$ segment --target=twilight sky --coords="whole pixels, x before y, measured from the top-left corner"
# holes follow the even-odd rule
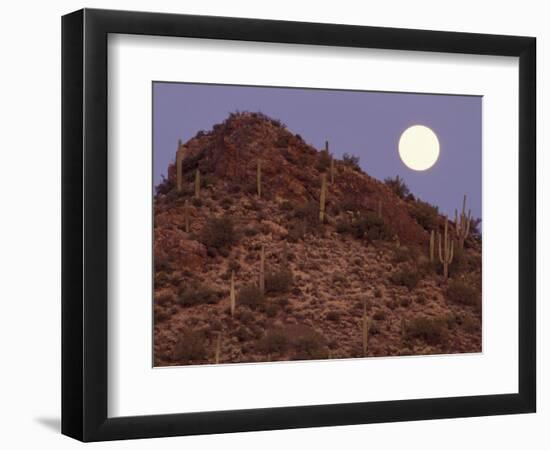
[[[285,123],[290,132],[300,134],[307,143],[321,150],[325,140],[329,140],[331,152],[339,158],[346,152],[359,156],[361,167],[370,175],[382,180],[386,177],[400,175],[415,195],[439,207],[442,213],[454,216],[454,209],[461,207],[463,193],[468,194],[468,205],[474,217],[481,217],[482,98],[475,96],[441,95],[331,90],[210,85],[155,82],[153,86],[153,123],[154,183],[158,184],[170,161],[174,161],[178,138],[186,142],[200,130],[210,130],[214,124],[221,122],[233,111],[260,111]],[[409,169],[400,159],[398,149],[399,136],[406,128],[416,124],[426,125],[438,135],[440,146],[439,159],[432,168],[420,172]]]

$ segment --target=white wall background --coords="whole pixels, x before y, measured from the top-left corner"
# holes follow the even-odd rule
[[[543,180],[543,169],[550,170],[550,157],[541,151],[550,134],[545,125],[544,106],[550,104],[547,75],[550,71],[550,32],[545,2],[531,0],[515,1],[478,1],[464,0],[460,2],[389,0],[382,2],[280,0],[269,2],[238,0],[203,0],[196,2],[126,0],[90,1],[84,3],[72,1],[40,2],[23,1],[5,3],[1,14],[0,124],[0,203],[2,210],[0,230],[0,354],[2,359],[0,377],[0,445],[5,448],[74,448],[80,444],[59,434],[60,396],[60,15],[82,7],[150,10],[170,12],[312,21],[536,36],[538,40],[538,66],[539,230],[548,229],[550,218],[542,206],[550,185]],[[343,427],[135,441],[96,444],[94,448],[176,448],[186,446],[196,449],[298,448],[305,446],[328,449],[344,446],[415,449],[518,448],[542,449],[550,447],[550,391],[543,382],[550,374],[550,359],[546,345],[550,332],[542,325],[550,320],[550,309],[541,300],[550,287],[543,275],[539,287],[539,412],[534,415],[512,416]],[[539,232],[539,276],[544,274],[548,263],[542,252],[550,249],[550,241]]]

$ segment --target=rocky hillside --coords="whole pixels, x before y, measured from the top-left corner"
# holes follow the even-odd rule
[[[327,149],[319,151],[286,129],[284,125],[259,113],[237,113],[208,132],[201,132],[182,146],[181,179],[178,190],[177,163],[169,165],[167,178],[158,186],[154,202],[154,314],[154,357],[156,366],[193,364],[247,362],[469,352],[481,352],[481,243],[473,225],[461,249],[454,221],[448,221],[448,245],[453,241],[453,258],[446,278],[438,253],[438,239],[434,239],[433,262],[430,257],[430,232],[441,233],[443,260],[445,256],[445,218],[438,214],[437,209],[407,193],[406,187],[399,178],[384,183],[363,172],[352,155],[337,161]]]

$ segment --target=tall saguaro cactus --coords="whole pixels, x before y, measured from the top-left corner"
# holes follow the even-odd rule
[[[330,163],[330,168],[331,184],[334,184],[335,172],[335,162],[333,157],[331,154]]]
[[[363,334],[362,338],[363,352],[363,357],[367,356],[368,346],[368,336],[369,332],[368,325],[367,304],[367,300],[363,298],[363,307],[362,328]]]
[[[454,246],[454,240],[451,240],[448,234],[448,220],[446,217],[444,232],[443,251],[442,246],[441,234],[439,232],[439,244],[438,248],[439,252],[439,257],[440,261],[443,265],[444,271],[444,278],[447,279],[448,277],[448,270],[449,266],[452,262],[453,258]]]
[[[257,165],[257,174],[256,178],[257,186],[257,196],[261,198],[262,193],[261,174],[261,162],[262,161],[258,160]]]
[[[456,208],[455,211],[455,227],[460,249],[463,249],[465,240],[468,236],[470,228],[471,218],[471,210],[468,210],[468,214],[466,216],[466,195],[464,195],[461,215],[459,217]]]
[[[234,275],[234,271],[231,272],[230,291],[230,306],[231,316],[234,316],[235,311],[236,307],[236,299],[235,288]]]
[[[430,234],[429,254],[430,258],[430,262],[433,263],[435,259],[435,232],[433,229]]]
[[[195,179],[195,196],[196,198],[200,198],[201,183],[200,174],[200,170],[198,169],[196,170]]]
[[[319,219],[321,223],[324,223],[325,219],[325,215],[326,195],[326,174],[322,174],[321,177],[321,187],[320,200]]]
[[[262,245],[261,249],[260,262],[260,270],[259,287],[262,294],[262,295],[265,294],[265,249],[263,245]]]

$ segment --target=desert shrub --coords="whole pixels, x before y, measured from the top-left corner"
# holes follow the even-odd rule
[[[295,219],[302,220],[310,224],[312,223],[315,224],[319,221],[319,214],[318,203],[310,201],[300,205],[295,205],[294,210],[293,216]]]
[[[334,311],[329,311],[325,316],[326,320],[337,322],[340,320],[341,315],[340,311],[338,311],[332,310]]]
[[[266,306],[265,311],[266,315],[271,318],[275,317],[277,313],[278,309],[278,308],[277,304],[273,303],[270,303]]]
[[[392,300],[387,300],[385,304],[389,309],[394,310],[396,309],[398,305],[396,300],[394,299],[390,299]]]
[[[350,233],[352,232],[352,228],[351,223],[347,220],[343,219],[339,219],[336,223],[336,229],[337,233],[342,234]]]
[[[466,305],[475,306],[479,306],[481,300],[479,291],[473,286],[465,281],[456,279],[450,281],[445,292],[445,296],[448,301],[455,303]]]
[[[316,169],[322,172],[326,171],[330,166],[331,162],[331,157],[328,151],[324,150],[321,150],[317,156],[316,167]]]
[[[245,324],[249,324],[253,322],[255,317],[254,318],[254,314],[250,311],[245,309],[246,310],[238,310],[236,314],[236,318],[242,323]]]
[[[400,306],[403,307],[409,307],[412,302],[412,300],[408,297],[404,297],[400,299]]]
[[[276,147],[283,148],[285,148],[289,146],[290,140],[290,135],[287,133],[282,133],[277,137],[276,142]]]
[[[479,329],[479,324],[477,320],[473,317],[467,314],[464,318],[462,325],[464,329],[467,333],[474,333],[478,331]]]
[[[199,304],[210,304],[215,303],[218,299],[218,293],[213,288],[206,284],[204,284],[195,280],[190,282],[185,282],[180,285],[178,293],[178,302],[184,306],[191,306]]]
[[[423,294],[419,294],[416,299],[416,302],[420,304],[421,305],[425,305],[427,302],[426,296]]]
[[[296,350],[296,356],[300,359],[324,359],[328,357],[327,343],[324,336],[312,329],[297,337],[294,346]]]
[[[207,351],[205,343],[205,339],[203,333],[191,330],[185,330],[180,333],[173,349],[173,355],[174,359],[187,361],[192,360],[196,361],[206,359],[207,355]]]
[[[336,231],[341,234],[347,233],[358,239],[362,239],[365,237],[372,241],[377,240],[389,240],[391,237],[391,233],[388,227],[382,218],[378,217],[376,213],[372,212],[368,212],[360,215],[351,221],[343,219],[338,220],[336,224]]]
[[[200,239],[207,247],[216,249],[229,248],[236,242],[236,234],[234,230],[234,225],[232,219],[229,217],[225,216],[220,218],[210,218],[203,227],[201,234]]]
[[[266,291],[269,293],[284,293],[289,291],[292,286],[293,282],[293,276],[291,271],[287,269],[282,269],[280,270],[266,273],[265,280]]]
[[[363,207],[363,202],[362,204],[363,196],[359,193],[351,191],[345,191],[342,196],[339,203],[342,211],[351,211],[355,212],[360,211]]]
[[[448,338],[448,329],[446,319],[437,318],[417,317],[405,323],[405,329],[404,331],[405,339],[421,339],[430,344],[440,344],[445,343]]]
[[[359,163],[360,159],[359,157],[351,154],[345,153],[344,152],[342,160],[344,165],[351,168],[356,171],[361,171]]]
[[[377,310],[373,315],[373,319],[378,321],[387,319],[386,318],[386,313],[382,310]]]
[[[155,323],[158,323],[166,320],[171,316],[170,311],[170,309],[164,308],[158,305],[154,305],[154,319]]]
[[[378,287],[377,286],[374,290],[374,294],[375,298],[381,298],[382,296],[382,290]]]
[[[403,180],[399,175],[394,178],[389,177],[384,179],[385,184],[400,198],[404,199],[410,194],[410,190]]]
[[[220,202],[220,206],[224,209],[226,210],[230,208],[233,204],[233,200],[229,197],[224,197]]]
[[[193,206],[197,207],[201,207],[203,203],[203,202],[200,198],[196,198],[196,197],[192,199],[192,202]]]
[[[283,329],[276,328],[267,331],[266,334],[260,343],[260,347],[264,352],[269,353],[281,353],[287,350],[289,345],[289,341],[287,336]]]
[[[164,290],[158,293],[155,293],[155,303],[156,303],[163,306],[169,305],[174,303],[176,299],[174,293],[168,290]]]
[[[239,262],[237,260],[233,259],[232,259],[228,261],[228,272],[234,271],[236,273],[240,270],[241,266]]]
[[[469,234],[470,232],[470,235],[477,238],[481,237],[481,225],[482,219],[480,218],[476,218],[471,220]]]
[[[294,208],[293,204],[289,201],[288,200],[284,200],[280,205],[281,210],[286,211],[292,211]]]
[[[253,339],[253,334],[247,327],[240,325],[235,332],[235,335],[240,342],[246,341],[251,339],[252,337]]]
[[[410,268],[405,268],[393,273],[390,277],[390,281],[395,284],[401,286],[407,287],[409,291],[412,291],[418,284],[421,278],[420,274],[417,270]]]
[[[389,240],[392,235],[388,227],[382,218],[378,217],[376,213],[372,212],[368,212],[365,216],[358,221],[359,223],[358,227],[365,232],[368,239],[372,241],[375,240]],[[356,230],[355,234],[357,235],[361,234],[361,231]]]
[[[425,229],[429,231],[437,229],[439,216],[438,208],[426,202],[418,200],[415,202],[410,204],[410,212],[412,217]]]
[[[258,229],[254,227],[250,226],[251,227],[246,227],[244,230],[244,235],[249,237],[256,236],[258,233]]]
[[[337,284],[346,284],[348,280],[347,279],[347,278],[343,273],[339,272],[335,272],[332,276],[332,283]]]
[[[291,223],[290,227],[288,229],[288,233],[287,237],[289,242],[294,243],[298,242],[304,238],[306,231],[306,224],[302,221],[296,221]]]
[[[260,289],[256,285],[252,284],[248,284],[241,288],[238,294],[237,303],[240,305],[245,305],[250,307],[255,308],[263,304],[265,299]]]
[[[402,246],[394,248],[393,252],[392,263],[397,264],[412,261],[416,261],[418,254],[418,250],[413,247]]]

